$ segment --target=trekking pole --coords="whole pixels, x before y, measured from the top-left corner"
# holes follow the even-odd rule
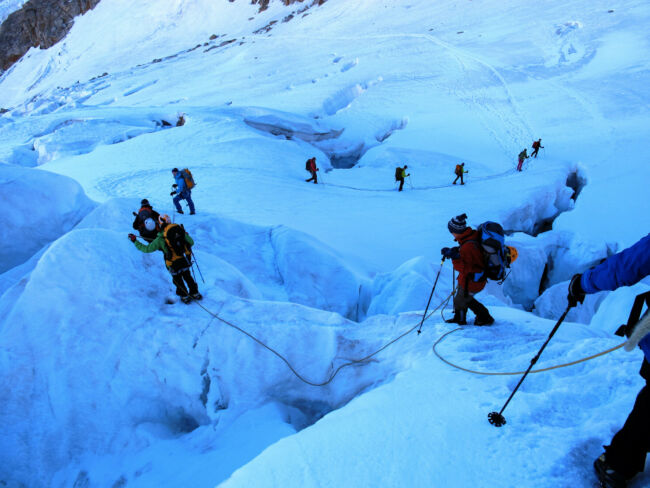
[[[411,189],[413,189],[412,180],[411,181],[411,177],[410,175],[408,176],[409,180],[409,185]]]
[[[192,251],[193,263],[194,265],[195,263],[197,270],[198,270],[201,277],[203,283],[205,283],[205,281],[199,266],[197,260],[196,261],[196,256]]]
[[[445,257],[443,257],[432,289],[423,315],[422,320],[417,331],[418,335],[421,334],[421,329],[424,321],[426,317],[429,306],[431,301],[442,269],[445,259]]]
[[[564,320],[571,308],[571,304],[569,304],[564,312],[550,333],[546,341],[536,355],[531,361],[530,365],[523,375],[519,382],[499,412],[490,412],[488,415],[488,419],[491,424],[497,427],[500,427],[506,424],[506,420],[502,414],[505,409],[523,382],[526,377],[540,357],[545,348]]]

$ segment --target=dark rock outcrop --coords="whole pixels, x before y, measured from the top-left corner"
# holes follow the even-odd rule
[[[270,0],[251,0],[251,4],[259,4],[260,6],[259,11],[261,12],[267,9],[270,2]],[[302,3],[306,0],[281,0],[286,6],[290,5],[294,3]],[[321,5],[327,1],[325,0],[312,0],[311,3],[313,5]]]
[[[5,71],[17,61],[32,47],[49,48],[65,37],[74,23],[74,18],[94,8],[101,0],[28,0],[21,9],[9,15],[0,27],[0,70]]]

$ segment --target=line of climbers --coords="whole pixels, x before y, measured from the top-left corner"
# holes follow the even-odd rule
[[[502,283],[508,276],[508,269],[518,256],[516,248],[505,245],[505,232],[499,223],[488,221],[481,224],[474,229],[467,224],[467,214],[461,214],[449,220],[447,227],[458,246],[441,248],[442,260],[451,259],[454,269],[458,271],[457,288],[453,301],[454,315],[447,322],[466,326],[468,309],[475,314],[475,326],[489,326],[495,322],[486,307],[474,298],[486,285],[488,278]],[[628,324],[629,348],[639,346],[645,354],[640,373],[646,383],[639,393],[633,408],[624,425],[605,448],[605,452],[594,461],[594,468],[602,487],[626,488],[629,480],[644,470],[646,455],[650,450],[650,311],[646,310],[645,314],[636,326]],[[141,244],[134,234],[127,235],[139,251],[146,253],[162,251],[178,295],[185,304],[203,298],[191,273],[194,241],[181,225],[172,223],[170,218],[155,211],[147,199],[143,199],[133,224],[148,245]],[[650,275],[650,233],[634,245],[608,258],[600,264],[572,278],[568,288],[568,300],[571,307],[583,302],[587,294],[633,285]],[[195,185],[190,171],[174,168],[172,172],[175,180],[174,203],[178,212],[183,213],[178,201],[185,198],[190,208],[190,214],[195,214],[190,191]],[[312,180],[317,183],[315,157],[308,160]],[[406,176],[407,165],[400,168],[400,192]],[[533,144],[535,158],[541,145],[541,139]],[[460,164],[460,172],[461,183],[465,164]]]
[[[132,241],[137,249],[145,253],[162,251],[166,267],[172,277],[172,281],[176,288],[175,292],[184,303],[188,304],[193,300],[199,300],[203,298],[199,292],[197,284],[191,273],[191,268],[194,263],[192,249],[194,242],[182,224],[173,223],[168,215],[161,215],[153,209],[148,199],[142,199],[140,211],[132,213],[135,217],[132,227],[139,232],[141,238],[146,241],[147,245],[140,243],[134,234],[128,234],[128,238]],[[169,195],[173,197],[173,203],[178,214],[184,214],[179,200],[185,200],[190,210],[190,215],[195,215],[195,208],[191,196],[191,191],[196,185],[190,170],[174,168],[172,174],[175,182],[172,186],[173,190]]]
[[[541,144],[541,138],[532,143],[533,151],[530,156],[527,153],[527,149],[522,150],[518,156],[517,171],[522,171],[522,167],[525,160],[531,157],[537,158],[538,152],[540,148],[544,148]],[[310,178],[305,180],[307,183],[313,181],[314,185],[318,183],[317,173],[319,169],[316,164],[316,157],[311,157],[305,163],[305,170],[309,172],[311,176]],[[408,166],[404,165],[395,167],[395,181],[399,183],[398,191],[403,191],[405,179],[411,175],[406,173]],[[465,162],[455,165],[454,173],[456,177],[453,182],[453,186],[457,184],[458,179],[460,179],[460,184],[464,186],[464,175],[470,172],[465,169]]]

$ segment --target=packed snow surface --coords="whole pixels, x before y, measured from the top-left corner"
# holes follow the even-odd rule
[[[523,372],[565,308],[569,278],[647,235],[650,211],[647,197],[650,94],[650,5],[645,1],[503,2],[359,0],[293,3],[272,1],[264,11],[244,0],[144,1],[106,0],[77,20],[67,37],[49,50],[32,49],[0,78],[0,215],[0,430],[0,486],[18,487],[249,487],[308,486],[593,487],[592,463],[624,421],[644,380],[637,375],[643,353],[618,350],[583,364],[529,375],[504,413],[508,423],[499,430],[487,423],[487,413],[499,410],[521,376],[484,376],[481,372]],[[463,212],[474,227],[487,219],[500,222],[520,254],[503,286],[492,282],[478,297],[496,318],[494,326],[455,328],[447,323],[454,277],[449,263],[440,261],[440,247],[454,245],[446,222]],[[543,368],[580,359],[621,344],[612,333],[626,320],[634,296],[650,288],[648,278],[633,287],[593,295],[571,312],[535,367]],[[126,238],[142,197],[183,225],[196,242],[194,271],[204,300],[187,305],[177,302],[161,253],[141,254]],[[173,168],[190,168],[198,185],[192,193],[198,214],[176,214],[170,197]],[[541,136],[544,149],[516,172],[516,154]],[[306,183],[305,159],[317,157],[318,184]],[[396,191],[394,167],[407,165],[409,175],[402,193]],[[454,166],[465,161],[465,185],[452,185]],[[5,17],[22,2],[0,0],[0,17]],[[648,469],[629,486],[650,486]],[[472,373],[446,365],[431,349],[435,342],[437,354]],[[426,322],[421,323],[435,281]]]

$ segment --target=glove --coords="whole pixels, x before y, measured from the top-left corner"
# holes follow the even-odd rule
[[[138,217],[136,216],[139,215],[135,212],[132,212],[134,216]]]
[[[128,237],[130,241],[131,239],[131,242],[135,242],[136,241],[136,237],[135,235],[130,233],[129,235],[128,233]]]
[[[568,291],[568,301],[570,307],[574,307],[579,303],[583,303],[586,295],[581,285],[582,274],[575,274],[572,278],[569,284]]]
[[[172,191],[170,194],[170,196],[172,196],[176,195],[177,192],[176,191]]]
[[[459,248],[460,247],[456,247],[448,248],[450,247],[446,247],[441,249],[441,253],[444,258],[454,259],[458,259],[460,257]]]
[[[173,184],[172,187],[172,188],[176,188],[179,186],[177,184]]]

